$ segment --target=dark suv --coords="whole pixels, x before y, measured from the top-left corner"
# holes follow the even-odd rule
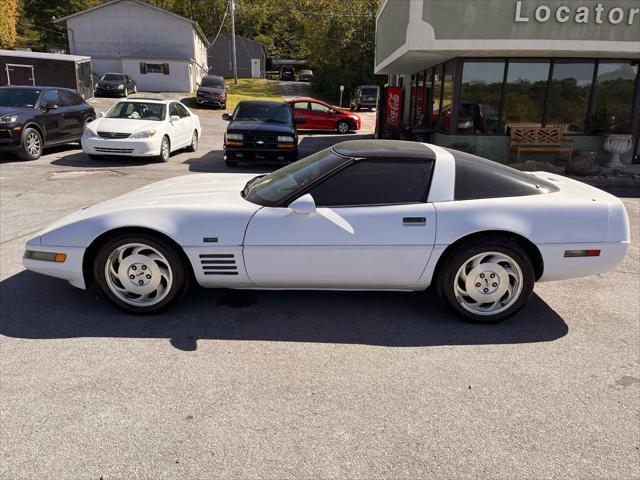
[[[356,88],[351,97],[350,108],[352,110],[360,111],[363,108],[367,108],[372,109],[377,107],[379,92],[378,86],[374,85],[361,85]]]
[[[224,109],[226,108],[226,88],[224,78],[220,76],[211,75],[203,77],[197,91],[197,104],[210,105]]]
[[[280,75],[279,77],[281,81],[294,81],[295,79],[295,69],[292,67],[282,67],[280,71]]]
[[[230,122],[226,132],[224,141],[225,161],[228,166],[236,166],[239,160],[247,160],[272,161],[280,163],[289,163],[298,159],[298,137],[296,124],[305,121],[301,119],[295,119],[287,102],[261,101],[240,101],[232,114],[224,113],[222,118]]]
[[[41,156],[43,148],[54,145],[80,141],[85,125],[96,118],[95,110],[74,92],[62,88],[19,86],[0,87],[0,147],[18,152],[21,158],[27,160],[36,160]]]
[[[131,93],[137,93],[137,86],[134,80],[129,75],[121,73],[107,73],[102,76],[95,86],[95,96],[104,96],[113,95],[126,97]]]

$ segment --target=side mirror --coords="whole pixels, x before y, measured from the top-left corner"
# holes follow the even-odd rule
[[[311,194],[306,194],[292,202],[289,207],[294,213],[299,214],[310,214],[316,212],[316,205],[314,200]]]
[[[97,114],[97,118],[103,118],[105,115],[105,113],[103,112],[98,112]]]
[[[304,124],[305,122],[305,118],[303,117],[295,117],[294,122],[296,124]]]
[[[54,103],[50,102],[49,102],[45,104],[45,111],[54,110],[58,108],[58,105]]]
[[[178,122],[180,119],[181,118],[177,115],[171,115],[170,120],[172,122]]]
[[[231,119],[232,119],[230,114],[229,113],[225,113],[223,114],[222,115],[222,119],[226,121],[231,121]]]

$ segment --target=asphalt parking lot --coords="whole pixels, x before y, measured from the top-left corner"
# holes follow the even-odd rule
[[[259,292],[193,289],[179,306],[160,316],[134,317],[114,309],[95,287],[81,292],[58,280],[27,272],[20,266],[25,241],[45,225],[70,212],[152,182],[177,175],[225,171],[221,147],[225,124],[219,111],[199,111],[204,133],[197,153],[175,153],[167,164],[136,160],[107,159],[94,163],[73,146],[54,148],[36,162],[23,162],[7,154],[0,158],[0,431],[1,445],[0,478],[110,479],[229,478],[373,478],[636,479],[640,477],[640,199],[624,198],[632,226],[632,245],[623,264],[609,274],[569,281],[537,284],[532,302],[515,317],[497,325],[480,326],[463,323],[441,307],[433,293]],[[300,145],[303,155],[348,138],[355,138],[372,132],[374,113],[363,113],[365,128],[358,135],[305,134]],[[270,171],[271,165],[242,165],[232,171]],[[112,100],[98,99],[98,111]]]

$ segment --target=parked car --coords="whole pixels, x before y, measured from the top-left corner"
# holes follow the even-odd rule
[[[95,110],[74,92],[62,88],[22,86],[0,86],[0,147],[6,150],[16,151],[21,158],[27,160],[37,160],[45,147],[79,141],[85,125],[96,117]]]
[[[280,80],[287,81],[294,81],[295,79],[295,68],[291,67],[281,67],[280,72]]]
[[[361,85],[356,88],[352,94],[350,104],[351,110],[359,111],[363,108],[373,109],[377,107],[377,105],[379,94],[379,88],[375,85]]]
[[[159,311],[180,299],[192,278],[203,287],[224,288],[396,290],[417,291],[433,285],[442,300],[457,314],[475,322],[495,322],[516,313],[531,298],[535,282],[565,279],[608,272],[623,260],[631,240],[628,217],[622,200],[586,184],[549,172],[523,172],[462,152],[420,143],[382,140],[361,140],[341,143],[266,175],[224,174],[199,174],[168,179],[78,212],[44,229],[27,242],[23,262],[29,270],[64,279],[82,289],[93,279],[112,303],[136,314]]]
[[[105,115],[99,114],[98,119],[86,125],[82,137],[82,150],[93,159],[99,159],[105,156],[146,157],[155,157],[158,161],[167,162],[172,152],[186,147],[189,151],[196,151],[201,133],[200,118],[180,102],[171,100],[139,98],[118,101]]]
[[[219,108],[226,109],[226,94],[227,90],[224,78],[220,76],[212,75],[203,77],[197,91],[197,103],[204,105],[211,105]]]
[[[129,75],[121,73],[105,73],[100,79],[95,86],[95,96],[117,96],[126,97],[131,93],[137,93],[137,86],[134,80]]]
[[[298,75],[298,79],[299,81],[310,82],[313,80],[313,74],[312,70],[308,69],[304,69],[299,71]]]
[[[236,166],[240,160],[247,160],[274,161],[280,163],[288,163],[296,160],[298,155],[298,137],[296,125],[304,120],[295,118],[287,102],[261,101],[240,101],[232,114],[223,114],[223,119],[230,122],[226,130],[224,142],[225,161],[228,166]]]
[[[308,98],[295,98],[287,101],[293,110],[295,118],[304,118],[304,125],[299,129],[312,130],[335,130],[340,133],[346,133],[361,129],[361,119],[358,115],[348,111],[337,108],[319,100]]]

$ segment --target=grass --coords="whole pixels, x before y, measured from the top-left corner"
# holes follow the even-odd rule
[[[246,78],[244,79],[238,79],[238,84],[235,85],[233,79],[224,79],[228,88],[227,95],[227,111],[233,111],[238,102],[242,100],[272,100],[283,101],[277,82],[263,79],[254,79]],[[194,97],[188,101],[190,108],[198,108]]]

